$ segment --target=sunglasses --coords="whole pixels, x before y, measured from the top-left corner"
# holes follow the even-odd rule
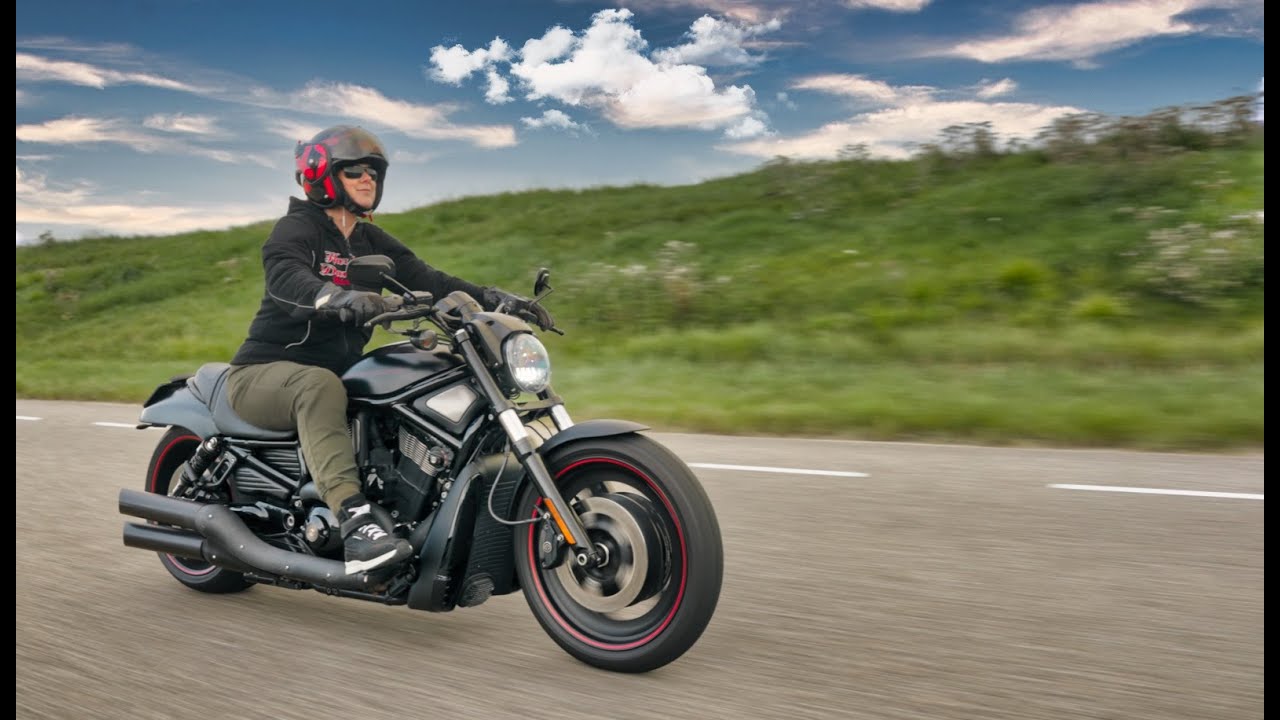
[[[378,178],[378,172],[376,169],[362,165],[351,165],[342,168],[341,172],[344,177],[348,179],[360,179],[367,173],[375,182]]]

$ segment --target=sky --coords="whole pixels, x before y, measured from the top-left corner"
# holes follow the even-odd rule
[[[278,218],[301,191],[293,180],[295,144],[334,124],[358,124],[380,137],[391,162],[379,212],[398,212],[468,196],[533,189],[693,183],[751,170],[778,157],[830,159],[859,144],[875,157],[904,158],[950,125],[988,121],[999,139],[1029,139],[1059,116],[1087,111],[1121,117],[1263,91],[1264,14],[1262,0],[1104,0],[1093,2],[898,0],[635,0],[631,2],[444,0],[377,2],[205,0],[18,0],[16,9],[17,243],[107,235],[159,235],[238,226]]]

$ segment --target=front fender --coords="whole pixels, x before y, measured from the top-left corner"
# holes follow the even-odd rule
[[[160,426],[179,426],[187,428],[203,439],[219,434],[208,407],[192,393],[184,383],[157,401],[156,397],[162,393],[155,393],[140,415],[140,424]]]
[[[648,426],[628,421],[609,419],[598,419],[576,424],[569,428],[554,435],[537,447],[537,452],[545,458],[557,448],[567,443],[582,439],[621,435],[635,433],[649,429]]]

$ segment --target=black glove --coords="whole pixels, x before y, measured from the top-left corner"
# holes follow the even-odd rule
[[[362,325],[369,320],[386,311],[384,300],[380,293],[339,289],[335,284],[321,290],[316,299],[315,304],[316,309],[323,312],[336,314],[342,322],[350,322],[356,325]]]
[[[492,287],[484,290],[483,302],[487,309],[493,311],[507,313],[535,323],[543,330],[547,330],[553,327],[553,321],[548,312],[540,305],[527,298]]]

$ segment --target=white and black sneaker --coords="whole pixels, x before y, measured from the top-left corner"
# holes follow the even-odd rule
[[[393,535],[390,528],[383,527],[373,511],[372,505],[364,496],[358,494],[344,501],[339,513],[340,529],[344,540],[345,562],[345,572],[350,575],[398,563],[406,559],[413,553],[408,541]]]

